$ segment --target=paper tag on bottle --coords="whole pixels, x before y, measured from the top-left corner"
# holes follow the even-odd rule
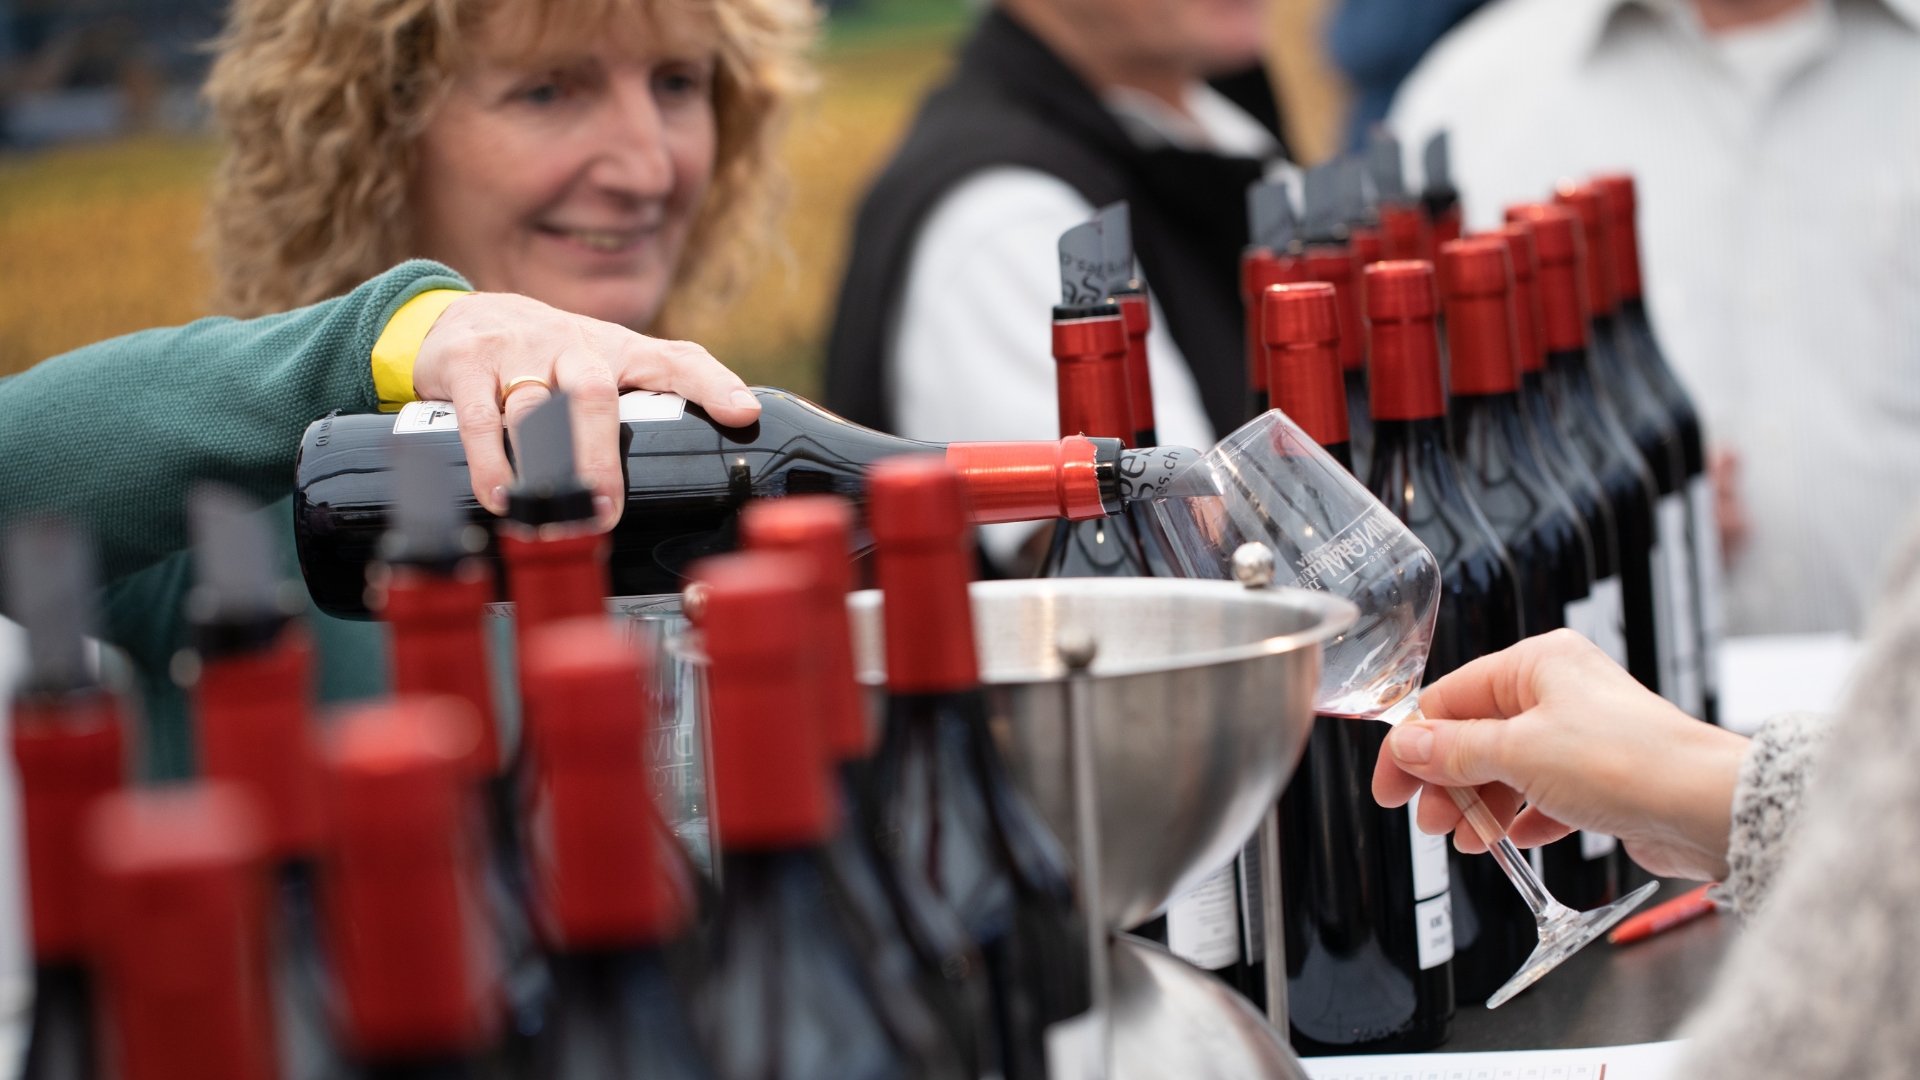
[[[1417,812],[1421,793],[1417,792],[1407,809],[1410,832],[1414,896],[1415,900],[1425,900],[1448,891],[1450,883],[1447,837],[1429,835],[1422,832],[1417,823]]]
[[[1691,516],[1699,616],[1701,624],[1702,671],[1706,693],[1717,693],[1719,648],[1724,633],[1723,574],[1720,533],[1716,514],[1714,493],[1709,478],[1703,474],[1693,478],[1688,485],[1688,500]]]
[[[1416,933],[1419,968],[1426,970],[1451,960],[1454,954],[1450,893],[1444,892],[1438,896],[1415,904]]]
[[[1623,591],[1620,577],[1616,574],[1592,583],[1588,596],[1564,605],[1565,625],[1586,637],[1623,668],[1628,663],[1624,623]]]
[[[394,434],[406,434],[439,431],[458,431],[458,420],[452,403],[444,401],[415,401],[404,404],[396,416],[393,430]]]
[[[686,399],[678,394],[664,392],[637,390],[621,394],[619,398],[619,419],[623,422],[671,421],[681,419],[686,405]]]
[[[1690,512],[1685,494],[1675,493],[1662,496],[1656,504],[1656,543],[1651,567],[1659,625],[1662,695],[1691,715],[1700,716],[1704,710],[1699,659],[1699,636],[1693,586],[1693,552],[1690,537]]]
[[[1265,958],[1263,882],[1259,833],[1245,844],[1237,860],[1239,868],[1240,902],[1244,954],[1257,962]]]
[[[1586,860],[1601,859],[1615,851],[1618,845],[1617,839],[1612,835],[1585,830],[1581,830],[1579,834],[1582,857]]]
[[[1049,1025],[1043,1034],[1048,1080],[1106,1080],[1107,1056],[1102,1042],[1108,1030],[1103,1017],[1097,1010],[1090,1010],[1077,1016]]]
[[[1241,959],[1241,931],[1236,866],[1230,862],[1191,890],[1173,899],[1166,909],[1167,948],[1175,955],[1203,969],[1219,970]]]

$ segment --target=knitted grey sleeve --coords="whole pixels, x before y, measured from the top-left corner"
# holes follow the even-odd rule
[[[1731,950],[1708,999],[1685,1028],[1693,1041],[1676,1075],[1695,1080],[1911,1077],[1920,1058],[1920,572],[1920,559],[1907,557],[1895,573],[1846,703],[1812,777],[1791,759],[1809,755],[1799,720],[1783,719],[1757,743],[1744,764],[1730,854],[1733,892],[1754,914]],[[1793,822],[1790,789],[1805,784],[1803,810]]]
[[[1787,853],[1789,837],[1800,819],[1802,799],[1815,764],[1832,728],[1829,717],[1808,713],[1788,713],[1769,719],[1754,736],[1743,760],[1734,798],[1728,856],[1730,874],[1715,898],[1730,900],[1742,916],[1756,915]]]

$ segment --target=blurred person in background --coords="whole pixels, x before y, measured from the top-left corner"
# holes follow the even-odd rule
[[[1563,177],[1627,169],[1637,181],[1647,304],[1666,352],[1699,404],[1711,439],[1729,546],[1728,623],[1734,633],[1859,631],[1894,536],[1920,493],[1920,51],[1920,4],[1912,0],[1496,0],[1440,43],[1400,89],[1390,126],[1413,146],[1441,127],[1450,130],[1454,176],[1473,226],[1492,225],[1509,202],[1540,199]]]
[[[807,0],[239,0],[232,9],[206,91],[228,143],[210,206],[208,230],[220,309],[245,321],[214,320],[110,341],[49,360],[0,384],[0,456],[11,463],[0,489],[0,519],[58,509],[96,533],[111,578],[106,635],[135,659],[160,776],[189,770],[184,699],[168,679],[168,661],[189,638],[182,607],[192,576],[182,518],[187,484],[203,475],[226,480],[266,503],[289,494],[300,431],[329,410],[393,410],[422,395],[455,401],[480,503],[501,513],[512,474],[501,437],[554,390],[572,391],[583,462],[611,460],[618,389],[678,389],[728,423],[748,423],[759,409],[738,379],[693,344],[659,340],[694,305],[724,301],[772,230],[783,180],[775,154],[785,112],[810,79],[803,57],[814,17]],[[375,695],[385,689],[384,628],[307,612],[320,655],[321,700]],[[146,387],[138,427],[113,445],[146,446],[141,470],[90,470],[98,460],[59,426],[115,382]],[[617,521],[623,489],[616,461],[597,480],[603,527]],[[289,574],[296,574],[285,502],[266,510],[286,529]]]
[[[1398,87],[1437,41],[1488,0],[1342,0],[1327,26],[1327,53],[1350,83],[1354,96],[1345,133],[1348,150],[1364,150],[1372,126],[1385,120]]]
[[[903,144],[862,203],[828,349],[826,405],[853,420],[913,438],[939,441],[1056,438],[1058,421],[1049,313],[1060,297],[1057,238],[1111,201],[1128,200],[1134,245],[1153,304],[1149,350],[1158,434],[1164,442],[1205,447],[1242,422],[1246,395],[1237,261],[1247,238],[1244,189],[1285,156],[1274,92],[1259,64],[1266,22],[1264,0],[997,0],[960,51],[955,75],[928,97]],[[982,546],[1002,570],[1029,571],[1038,560],[1035,525],[986,527]]]

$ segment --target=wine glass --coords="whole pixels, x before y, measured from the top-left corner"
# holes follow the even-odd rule
[[[1246,580],[1272,563],[1272,583],[1324,590],[1354,602],[1362,614],[1352,629],[1326,643],[1316,713],[1346,718],[1380,720],[1392,725],[1420,717],[1417,690],[1430,648],[1442,585],[1440,568],[1430,551],[1340,463],[1278,410],[1270,410],[1232,433],[1178,474],[1153,506],[1156,538],[1181,576]],[[1657,889],[1653,881],[1612,903],[1583,913],[1557,902],[1473,788],[1448,788],[1449,793],[1534,913],[1540,942],[1526,962],[1486,1003],[1497,1008],[1616,924]]]

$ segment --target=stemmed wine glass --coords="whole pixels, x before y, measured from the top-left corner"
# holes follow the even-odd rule
[[[1429,550],[1331,455],[1277,410],[1270,410],[1232,433],[1178,474],[1153,506],[1154,538],[1182,577],[1233,579],[1244,574],[1250,557],[1271,554],[1275,583],[1327,591],[1356,603],[1362,615],[1352,629],[1324,644],[1322,677],[1315,712],[1336,717],[1380,720],[1392,725],[1420,716],[1417,690],[1431,645],[1442,585],[1440,568]],[[1448,788],[1448,792],[1523,897],[1536,919],[1540,943],[1524,964],[1485,1004],[1497,1008],[1615,925],[1657,889],[1654,881],[1607,905],[1583,913],[1557,902],[1473,788]]]

